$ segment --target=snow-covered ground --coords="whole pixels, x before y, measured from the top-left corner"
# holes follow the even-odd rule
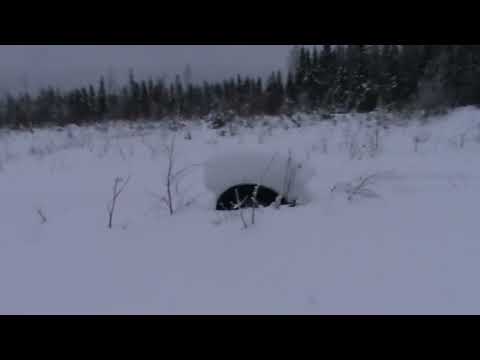
[[[133,128],[119,123],[103,128],[75,128],[18,133],[0,131],[0,314],[480,314],[480,242],[478,209],[480,205],[480,111],[466,108],[423,125],[417,122],[375,130],[362,115],[340,115],[333,121],[310,121],[300,128],[278,118],[252,128],[234,128],[235,136],[221,136],[201,123],[194,123],[176,134],[174,171],[186,168],[174,193],[176,215],[170,216],[162,198],[166,195],[164,183],[168,167],[166,146],[172,142],[172,132],[159,125]],[[215,196],[207,190],[204,164],[220,154],[236,153],[240,150],[287,155],[290,149],[296,160],[316,171],[308,186],[311,201],[294,208],[257,210],[255,224],[245,229],[237,212],[215,212]],[[111,230],[108,226],[107,208],[115,178],[132,178],[118,200]],[[236,159],[234,164],[248,172],[248,165]],[[362,179],[373,176],[362,188]]]

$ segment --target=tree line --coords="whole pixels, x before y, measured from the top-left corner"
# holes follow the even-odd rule
[[[295,107],[300,106],[310,110],[321,108],[333,110],[367,112],[380,108],[392,111],[404,109],[408,107],[423,110],[431,110],[471,105],[480,105],[480,45],[355,45],[334,47],[326,45],[321,50],[302,47],[295,47],[291,58],[291,69],[287,85],[291,90],[287,92],[287,98],[292,101]]]
[[[159,120],[175,117],[186,119],[204,118],[213,114],[226,114],[243,116],[291,114],[299,111],[310,112],[319,110],[331,112],[369,112],[379,108],[389,111],[400,111],[406,109],[415,109],[432,111],[470,105],[480,105],[480,45],[356,45],[334,46],[327,45],[320,47],[294,46],[288,56],[288,72],[274,71],[265,80],[260,77],[238,76],[219,82],[192,83],[191,68],[187,68],[183,78],[178,74],[172,82],[161,79],[136,80],[133,70],[124,86],[114,87],[103,77],[95,84],[66,91],[48,87],[34,95],[24,92],[16,96],[7,95],[0,99],[0,126],[14,128],[53,125],[83,124],[116,119],[135,121],[144,119]]]

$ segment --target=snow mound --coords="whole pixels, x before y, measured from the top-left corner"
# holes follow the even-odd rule
[[[213,157],[205,163],[205,184],[208,190],[212,192],[217,198],[229,189],[237,185],[244,184],[257,184],[268,188],[280,194],[286,194],[287,201],[295,201],[298,203],[307,203],[310,199],[309,193],[307,187],[308,183],[315,174],[314,169],[294,159],[294,157],[287,154],[268,152],[236,151],[225,154],[218,155]]]

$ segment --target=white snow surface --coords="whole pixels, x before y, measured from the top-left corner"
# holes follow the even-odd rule
[[[191,141],[177,135],[175,169],[189,168],[174,194],[176,213],[170,216],[162,200],[167,169],[167,154],[164,148],[170,141],[172,133],[161,125],[134,126],[119,122],[100,127],[37,130],[33,133],[0,131],[0,314],[480,314],[480,240],[478,224],[480,200],[480,110],[463,108],[445,116],[431,119],[427,124],[416,121],[380,129],[378,153],[372,155],[368,149],[372,139],[366,115],[338,115],[334,121],[319,121],[312,115],[301,128],[294,128],[280,119],[270,118],[253,128],[240,128],[235,136],[221,136],[200,122],[194,122],[181,132],[191,132]],[[316,171],[308,178],[309,202],[295,208],[265,209],[257,211],[255,224],[244,230],[237,212],[217,213],[212,206],[216,191],[225,186],[226,182],[205,181],[204,166],[221,154],[233,154],[240,148],[251,153],[285,155],[291,150],[297,162]],[[132,178],[118,200],[112,229],[107,228],[107,209],[115,177]],[[349,201],[345,189],[354,189],[366,176],[380,174],[368,186],[368,194],[376,193],[378,197],[356,196]],[[245,164],[239,163],[238,174],[228,174],[236,180]],[[422,138],[416,149],[414,137]]]

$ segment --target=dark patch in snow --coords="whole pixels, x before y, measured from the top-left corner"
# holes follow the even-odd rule
[[[241,184],[230,188],[221,195],[220,196],[217,202],[217,211],[228,211],[235,210],[239,208],[250,208],[255,206],[268,207],[274,203],[279,196],[278,192],[263,186],[259,186],[256,198],[256,205],[253,199],[255,190],[258,185],[250,184]],[[290,205],[286,200],[282,198],[280,205]],[[239,202],[240,199],[241,206],[237,206]]]

